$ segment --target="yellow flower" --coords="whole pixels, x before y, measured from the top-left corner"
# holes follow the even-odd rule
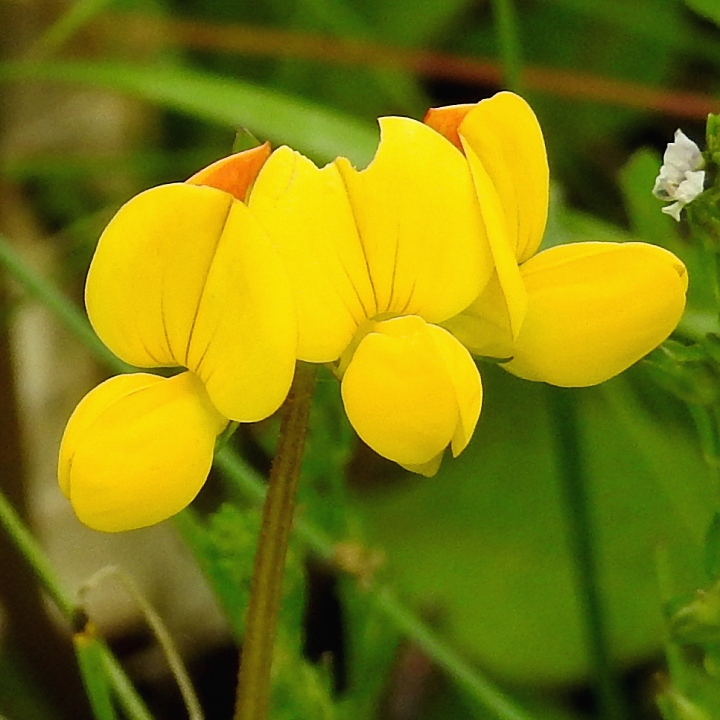
[[[252,213],[259,218],[286,262],[298,311],[298,358],[307,362],[332,363],[342,379],[342,396],[348,417],[361,438],[382,455],[423,474],[434,474],[448,444],[455,456],[468,444],[480,411],[482,393],[479,373],[468,351],[440,324],[465,309],[486,285],[494,268],[470,171],[461,152],[428,126],[408,118],[381,118],[382,137],[375,159],[365,171],[357,171],[343,157],[321,169],[286,146],[275,151],[258,176],[248,202]]]
[[[144,373],[114,377],[97,387],[80,402],[67,425],[60,450],[59,483],[81,520],[91,527],[109,532],[152,525],[183,509],[195,496],[209,473],[216,438],[230,421],[258,421],[276,411],[288,392],[294,368],[297,336],[296,316],[284,268],[267,235],[242,201],[269,152],[266,146],[218,162],[184,183],[159,186],[138,195],[120,209],[101,236],[87,279],[86,302],[89,318],[100,339],[122,360],[143,368],[181,367],[187,370],[168,379]]]
[[[536,254],[544,233],[548,203],[548,167],[542,134],[535,115],[525,101],[511,93],[501,93],[479,104],[431,109],[424,120],[465,153],[472,174],[496,268],[490,283],[465,311],[443,324],[476,354],[511,359],[503,367],[521,377],[562,386],[586,386],[602,382],[626,369],[666,339],[676,326],[684,310],[687,276],[683,263],[671,253],[659,247],[643,243],[586,242],[554,247]]]

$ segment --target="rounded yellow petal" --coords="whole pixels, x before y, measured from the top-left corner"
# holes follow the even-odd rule
[[[227,193],[211,187],[179,184],[156,187],[137,196],[120,209],[101,237],[87,277],[86,302],[89,318],[100,338],[123,360],[142,367],[184,366],[201,376],[216,407],[227,417],[240,421],[254,421],[270,415],[281,403],[289,388],[295,362],[296,318],[285,270],[272,244],[247,207]]]
[[[285,262],[290,278],[298,314],[298,358],[311,362],[329,362],[337,359],[350,342],[358,325],[378,312],[365,260],[345,188],[337,169],[333,164],[320,170],[308,159],[286,147],[281,147],[273,153],[259,174],[249,200],[249,207],[265,228]]]
[[[529,297],[527,315],[514,347],[514,360],[503,367],[520,377],[571,387],[593,385],[617,375],[648,353],[668,337],[679,321],[684,309],[687,278],[686,268],[672,253],[650,244],[590,242],[559,246],[543,251],[524,264],[521,269]]]
[[[472,149],[491,179],[499,196],[505,217],[508,243],[518,262],[523,262],[536,252],[543,237],[547,216],[549,189],[549,173],[543,136],[535,114],[527,103],[519,96],[509,92],[502,92],[481,102],[466,114],[458,129],[464,147]],[[479,200],[483,201],[483,190],[478,188]]]
[[[467,350],[444,329],[426,323],[419,316],[405,316],[377,323],[359,344],[342,379],[342,394],[348,418],[360,437],[379,454],[415,471],[431,474],[438,469],[440,453],[451,443],[454,456],[462,451],[471,437],[480,412],[482,392],[479,374]]]
[[[203,485],[211,466],[215,440],[228,422],[214,408],[197,376],[186,372],[169,379],[143,374],[115,377],[98,386],[82,400],[69,420],[60,448],[59,477],[61,489],[70,500],[79,519],[91,528],[108,532],[128,530],[155,524],[178,512],[189,504]]]
[[[335,161],[345,183],[367,262],[379,313],[416,314],[431,322],[439,322],[458,313],[472,302],[489,280],[493,267],[471,174],[463,155],[442,136],[426,125],[406,118],[389,117],[380,119],[381,139],[376,156],[367,169],[358,172],[343,157]]]

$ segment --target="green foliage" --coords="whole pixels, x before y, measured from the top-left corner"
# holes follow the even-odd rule
[[[393,573],[412,592],[417,604],[440,613],[444,635],[465,649],[485,667],[506,678],[523,683],[555,683],[587,677],[586,657],[556,471],[556,459],[548,408],[550,388],[512,378],[497,367],[482,367],[486,391],[482,418],[470,446],[456,461],[446,463],[432,482],[408,478],[384,496],[367,499],[364,508],[373,540],[387,549]],[[678,407],[652,390],[651,414],[628,379],[616,379],[596,388],[576,391],[594,517],[599,538],[598,558],[614,653],[626,662],[657,649],[661,621],[653,559],[656,542],[666,540],[678,569],[679,582],[689,589],[701,581],[699,557],[703,531],[712,517],[713,498],[709,474],[695,443],[690,425]]]
[[[685,4],[700,15],[720,25],[720,6],[713,0],[685,0]]]

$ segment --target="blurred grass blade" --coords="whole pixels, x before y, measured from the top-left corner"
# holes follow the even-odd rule
[[[523,89],[521,77],[522,63],[517,17],[514,0],[493,0],[493,10],[496,38],[503,69],[504,83],[507,89],[517,93],[522,93]]]
[[[131,577],[115,566],[107,566],[96,573],[80,588],[79,593],[83,606],[89,592],[107,578],[114,578],[120,583],[131,598],[151,631],[164,655],[172,674],[175,679],[183,699],[190,720],[204,720],[204,716],[190,677],[177,647],[161,617],[151,604]],[[92,624],[88,623],[85,630],[93,633]],[[102,679],[107,681],[106,676]]]
[[[33,570],[40,584],[50,597],[67,622],[76,627],[78,619],[78,607],[62,587],[60,581],[56,576],[49,560],[35,539],[4,495],[0,491],[0,525],[7,533],[11,541]],[[119,702],[129,720],[153,720],[153,717],[122,668],[110,650],[98,640],[101,646],[98,657],[111,684]],[[72,313],[72,306],[68,303],[68,310]],[[0,235],[0,245],[4,242]]]
[[[36,43],[32,49],[31,54],[36,57],[52,54],[65,44],[72,36],[101,13],[111,4],[114,0],[77,0],[56,22],[52,24]]]
[[[368,124],[346,115],[276,91],[224,77],[175,66],[142,66],[124,63],[59,61],[55,62],[12,62],[0,64],[0,82],[37,80],[76,83],[116,90],[201,119],[233,128],[246,127],[254,134],[277,144],[285,143],[320,162],[326,162],[341,154],[359,166],[365,166],[374,155],[378,133]]]
[[[73,634],[73,643],[78,664],[87,696],[96,720],[116,720],[117,716],[112,702],[110,682],[103,661],[103,648],[96,635],[94,627],[89,621],[82,630]]]

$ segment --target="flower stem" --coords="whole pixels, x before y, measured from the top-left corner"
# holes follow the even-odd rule
[[[307,424],[315,378],[315,366],[298,362],[294,381],[285,403],[277,448],[270,474],[252,580],[250,602],[247,610],[238,683],[234,720],[264,720],[268,717],[270,696],[272,659],[289,536],[292,525],[296,493],[307,431]]]
[[[624,700],[615,678],[600,587],[598,581],[598,570],[595,552],[595,536],[590,509],[590,504],[578,430],[575,390],[562,388],[551,388],[551,393],[559,460],[558,469],[566,507],[566,519],[569,530],[570,548],[574,563],[578,593],[582,609],[591,667],[595,677],[598,702],[598,717],[604,720],[626,720],[628,715]]]

